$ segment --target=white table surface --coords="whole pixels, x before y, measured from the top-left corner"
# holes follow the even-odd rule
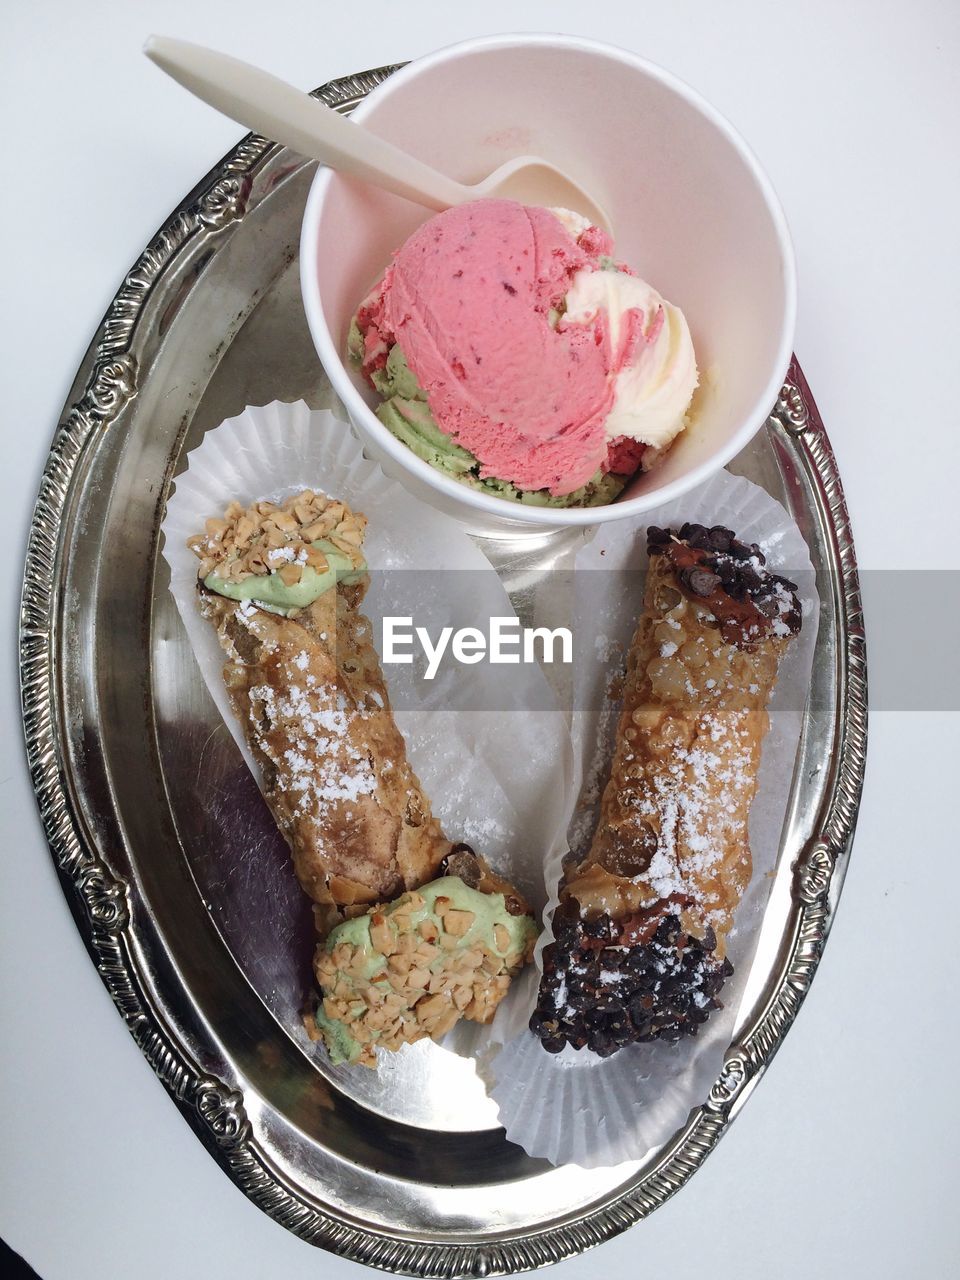
[[[1,50],[5,133],[3,365],[3,518],[7,551],[0,572],[11,623],[5,630],[0,784],[5,832],[0,910],[3,1139],[0,1234],[48,1280],[126,1277],[347,1277],[360,1269],[299,1242],[252,1206],[205,1153],[140,1055],[88,959],[53,873],[28,783],[19,731],[13,636],[26,531],[49,439],[80,358],[124,271],[175,203],[236,140],[240,130],[179,91],[139,55],[149,31],[186,36],[260,63],[305,87],[484,31],[553,29],[607,39],[660,62],[703,91],[746,135],[777,185],[794,232],[802,282],[797,349],[840,459],[862,564],[869,570],[956,566],[957,407],[960,8],[955,0],[770,3],[766,0],[484,3],[291,0],[34,0],[4,9]],[[955,781],[960,731],[958,714],[875,711],[870,756],[855,852],[841,908],[812,993],[765,1080],[721,1146],[679,1196],[624,1236],[556,1270],[558,1280],[600,1273],[726,1278],[944,1277],[958,1252],[955,1078],[958,872]]]

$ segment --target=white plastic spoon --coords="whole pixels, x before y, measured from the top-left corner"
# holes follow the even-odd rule
[[[158,66],[188,90],[234,120],[257,133],[342,172],[349,173],[433,210],[441,210],[469,201],[497,196],[531,204],[572,209],[608,231],[612,228],[603,210],[569,176],[536,156],[522,156],[504,163],[480,183],[469,185],[458,183],[335,112],[314,98],[266,72],[219,52],[177,39],[152,35],[145,43],[144,52]]]

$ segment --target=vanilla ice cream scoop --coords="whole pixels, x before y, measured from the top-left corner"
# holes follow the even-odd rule
[[[610,442],[624,436],[659,451],[668,447],[683,428],[694,392],[699,382],[692,337],[682,311],[663,299],[655,289],[640,278],[617,269],[585,270],[578,271],[566,296],[562,325],[592,325],[605,315],[613,350],[621,354],[620,366],[613,379],[613,402],[605,421],[606,436]]]

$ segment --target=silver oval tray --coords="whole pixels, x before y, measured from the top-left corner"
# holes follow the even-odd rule
[[[552,1168],[505,1141],[469,1064],[429,1044],[380,1097],[362,1094],[310,1056],[279,1012],[310,951],[303,904],[281,843],[194,667],[158,554],[158,531],[170,482],[203,432],[249,404],[303,398],[318,406],[330,396],[301,315],[296,266],[299,221],[313,166],[280,148],[249,136],[186,198],[128,273],[81,365],[47,463],[30,534],[21,617],[21,680],[29,763],[51,849],[76,920],[99,972],[140,1048],[208,1149],[255,1204],[305,1240],[367,1264],[421,1276],[487,1275],[534,1268],[584,1250],[632,1225],[678,1190],[708,1155],[763,1074],[810,987],[837,903],[859,803],[866,741],[866,681],[863,627],[853,542],[835,458],[797,363],[764,430],[733,465],[787,504],[807,537],[823,603],[809,703],[771,902],[740,1022],[719,1079],[679,1133],[629,1169]],[[562,537],[517,545],[487,544],[508,584],[520,593],[563,553]],[[237,821],[260,852],[259,881],[223,875],[222,854]],[[317,96],[346,113],[394,67],[326,84]],[[268,957],[243,946],[244,937],[267,937],[281,919],[294,923]]]

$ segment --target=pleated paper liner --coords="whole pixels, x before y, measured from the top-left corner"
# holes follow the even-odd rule
[[[611,754],[620,706],[609,696],[612,677],[619,675],[642,604],[643,584],[637,571],[646,568],[646,526],[678,526],[687,521],[729,527],[744,541],[759,543],[771,568],[797,582],[803,605],[803,629],[785,656],[770,708],[770,730],[764,742],[757,797],[749,818],[754,871],[727,945],[735,970],[720,994],[724,1009],[714,1012],[695,1037],[673,1044],[631,1045],[607,1059],[568,1047],[559,1055],[548,1054],[523,1024],[522,1014],[533,1012],[537,982],[524,981],[525,1009],[517,998],[495,1031],[508,1034],[504,1048],[483,1067],[508,1137],[530,1154],[558,1164],[572,1162],[589,1168],[635,1160],[667,1140],[703,1100],[718,1074],[734,1030],[768,902],[800,735],[817,629],[819,605],[810,558],[799,529],[782,506],[751,481],[722,471],[694,492],[639,519],[604,524],[576,556],[573,739],[583,790],[570,833],[570,847],[583,848],[594,826],[600,784]],[[556,907],[563,849],[548,857],[545,868],[548,920]],[[543,947],[552,939],[548,928],[537,946],[538,973]]]
[[[526,668],[524,703],[489,711],[480,667],[452,666],[415,702],[402,696],[410,668],[387,666],[386,678],[413,765],[449,837],[468,840],[552,916],[563,855],[569,844],[587,839],[595,808],[582,801],[608,760],[618,711],[608,695],[611,677],[619,671],[642,603],[642,586],[629,570],[644,569],[647,524],[722,523],[767,550],[770,565],[801,583],[804,629],[783,663],[763,753],[759,792],[750,819],[755,871],[728,945],[737,972],[722,992],[725,1008],[713,1014],[695,1039],[669,1045],[633,1046],[604,1061],[587,1051],[548,1055],[525,1026],[536,1000],[542,939],[533,965],[516,981],[489,1029],[461,1022],[444,1041],[445,1047],[479,1061],[509,1137],[535,1156],[592,1167],[634,1160],[667,1139],[705,1095],[718,1072],[733,1030],[766,905],[803,717],[803,701],[814,647],[818,603],[806,548],[795,524],[769,494],[747,481],[722,472],[694,493],[642,519],[602,525],[576,558],[572,738],[538,668]],[[208,433],[177,480],[162,529],[173,594],[204,680],[230,732],[260,783],[222,684],[223,655],[212,627],[199,616],[196,604],[197,561],[185,543],[232,500],[277,499],[308,486],[341,498],[370,517],[365,547],[373,578],[364,611],[478,620],[514,614],[496,574],[457,523],[413,499],[366,458],[349,428],[328,412],[277,403],[249,410]],[[382,1054],[378,1074],[387,1086],[398,1065]],[[420,573],[377,574],[379,570],[463,570],[437,577]],[[427,583],[441,584],[449,598],[438,603]],[[400,1053],[422,1055],[428,1047],[419,1044]],[[338,1076],[365,1069],[339,1068]]]

